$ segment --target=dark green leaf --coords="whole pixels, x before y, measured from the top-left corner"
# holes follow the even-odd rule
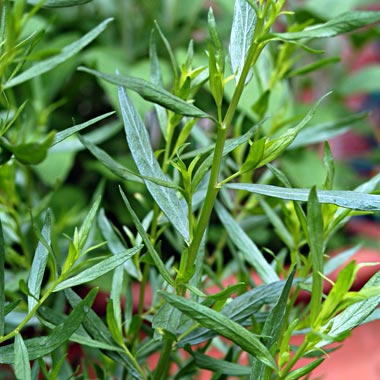
[[[125,87],[138,93],[142,97],[147,100],[171,110],[181,115],[203,118],[210,118],[210,116],[206,113],[189,103],[152,83],[139,78],[127,77],[117,74],[115,75],[103,73],[80,66],[79,70],[87,72],[97,77],[105,80],[116,85]]]
[[[17,380],[31,380],[31,369],[30,365],[28,352],[26,347],[24,341],[19,333],[15,336],[14,349],[14,354],[15,360],[14,365],[15,375]]]
[[[25,341],[25,345],[27,349],[30,361],[47,355],[64,344],[79,327],[92,304],[96,295],[97,289],[93,289],[86,297],[83,301],[79,302],[77,306],[73,310],[70,315],[66,318],[65,322],[55,327],[49,335],[45,337],[32,338]],[[0,364],[14,364],[15,360],[14,353],[14,343],[6,346],[0,347]]]
[[[116,344],[113,339],[108,329],[105,325],[103,321],[94,311],[90,309],[87,314],[83,322],[83,326],[90,335],[93,338],[97,341],[116,346]],[[141,369],[132,362],[128,356],[121,352],[107,351],[103,352],[117,363],[120,363],[128,369],[130,375],[135,379],[139,380],[144,378],[141,372]],[[65,295],[72,307],[76,307],[81,302],[81,298],[71,289],[65,290]]]
[[[279,337],[282,331],[286,311],[287,301],[289,296],[293,281],[295,273],[295,269],[293,269],[289,276],[278,300],[275,306],[274,306],[266,320],[261,334],[263,335],[263,342],[268,349],[271,350],[272,346],[279,342]],[[252,366],[251,379],[261,379],[266,369],[264,363],[257,362]]]
[[[239,324],[233,321],[224,315],[195,302],[176,295],[165,292],[160,292],[166,301],[205,327],[223,336],[232,341],[244,350],[273,369],[276,369],[276,364],[270,353],[267,349],[254,334],[250,332]]]
[[[2,222],[0,218],[0,336],[3,336],[5,331],[4,332],[5,326],[5,246],[3,233]]]
[[[235,81],[237,83],[241,75],[248,53],[248,51],[252,42],[256,24],[256,13],[247,0],[235,0],[234,7],[234,13],[229,46],[229,53],[231,66],[233,74],[235,74]],[[252,73],[247,76],[246,83],[251,79]]]
[[[91,0],[47,0],[43,3],[43,7],[51,8],[58,7],[65,7],[76,6],[84,4],[93,1]],[[27,0],[28,3],[34,5],[41,3],[41,0]]]
[[[39,241],[35,252],[31,268],[29,273],[28,286],[29,291],[28,302],[28,311],[30,312],[38,302],[40,296],[41,286],[47,263],[49,252],[48,250],[41,241]],[[41,234],[45,241],[50,245],[51,241],[51,217],[49,209],[45,218],[45,219]]]
[[[70,58],[76,54],[86,46],[92,42],[97,36],[103,32],[112,19],[107,19],[100,24],[78,40],[62,49],[61,53],[52,57],[35,64],[31,67],[20,74],[14,77],[4,84],[3,88],[6,89],[17,85],[47,72],[53,69],[62,63],[66,62]]]
[[[147,233],[144,228],[130,204],[124,192],[120,189],[121,194],[124,202],[140,235],[146,246],[158,270],[161,275],[167,282],[169,284],[173,286],[174,282],[168,270],[162,260],[160,256],[155,249],[150,239],[150,237]]]
[[[224,306],[221,313],[230,319],[240,324],[244,323],[248,319],[255,315],[264,305],[276,303],[281,293],[285,283],[284,281],[278,281],[276,282],[259,286],[235,298]],[[212,338],[215,334],[208,329],[203,328],[199,328],[189,334],[177,344],[181,347],[187,344],[193,345],[201,343],[208,339]]]
[[[215,206],[216,212],[231,240],[239,249],[243,254],[245,259],[253,266],[264,283],[271,283],[279,280],[278,276],[271,265],[266,260],[255,244],[221,204],[217,202]]]
[[[355,209],[367,211],[371,211],[380,210],[380,195],[370,194],[366,194],[355,191],[322,190],[317,190],[318,202],[322,203],[333,204],[350,209]],[[291,189],[269,185],[244,183],[237,183],[235,184],[226,184],[224,187],[236,190],[244,190],[250,192],[282,199],[286,200],[307,201],[310,189],[294,188]]]
[[[141,247],[135,247],[122,252],[107,258],[74,276],[69,278],[58,284],[54,290],[55,292],[91,281],[111,271],[117,267],[123,264],[127,260],[133,257],[136,253],[140,251]]]
[[[250,372],[251,372],[249,367],[219,359],[214,358],[200,353],[198,352],[189,350],[188,352],[192,355],[198,367],[212,371],[216,373],[220,373],[224,375],[236,377],[239,376],[249,376]]]
[[[326,38],[349,32],[367,25],[380,21],[380,11],[351,11],[342,14],[333,19],[330,20],[325,23],[311,26],[300,32],[278,33],[274,33],[267,36],[270,38],[275,38],[286,41],[293,41],[301,39]]]
[[[151,146],[149,136],[142,120],[137,111],[127,96],[123,88],[119,86],[119,99],[124,122],[126,135],[130,150],[136,165],[141,175],[150,177],[167,182],[170,182],[168,178],[163,172],[155,156]],[[189,242],[189,226],[186,209],[181,204],[177,193],[172,189],[163,187],[149,181],[145,181],[147,188],[155,201],[176,230],[179,232],[186,242]]]

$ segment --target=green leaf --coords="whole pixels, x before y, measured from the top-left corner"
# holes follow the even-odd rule
[[[1,218],[0,221],[0,336],[4,336],[5,330],[5,275],[5,245],[3,231]]]
[[[66,62],[70,58],[76,54],[86,46],[92,42],[96,37],[104,31],[107,25],[113,20],[109,18],[104,21],[81,38],[73,43],[68,45],[62,49],[61,53],[38,63],[27,69],[20,74],[14,77],[4,84],[3,87],[5,89],[13,87],[19,84],[41,75],[53,69],[62,63]]]
[[[120,187],[120,191],[124,202],[128,210],[137,229],[137,230],[145,244],[151,257],[157,268],[162,277],[166,280],[168,284],[174,286],[174,282],[168,270],[162,260],[160,256],[155,249],[150,239],[150,237],[147,233],[144,228],[130,204],[124,192],[123,192]]]
[[[229,54],[232,71],[235,75],[235,81],[238,82],[242,72],[254,34],[257,17],[255,12],[251,5],[245,0],[235,0],[232,26],[229,47]],[[252,73],[247,76],[246,83],[251,79]]]
[[[38,301],[40,296],[41,286],[47,263],[49,252],[43,243],[39,241],[35,252],[31,268],[29,273],[28,286],[29,291],[28,300],[28,310],[30,313]],[[51,219],[50,210],[48,210],[45,219],[43,227],[41,233],[46,243],[50,245],[51,241]]]
[[[301,378],[309,373],[314,369],[320,365],[325,359],[326,358],[320,358],[308,364],[301,368],[295,370],[291,372],[286,376],[284,380],[296,380]]]
[[[30,365],[28,352],[26,347],[24,341],[19,333],[15,335],[14,350],[14,355],[15,359],[14,366],[15,375],[17,380],[31,380],[31,369]]]
[[[23,143],[14,145],[8,142],[4,137],[0,137],[0,146],[5,147],[8,151],[12,152],[16,159],[23,164],[33,164],[31,165],[37,164],[41,162],[46,158],[47,152],[51,145],[54,139],[55,132],[52,131],[40,141],[36,142]]]
[[[78,303],[71,313],[62,324],[56,326],[48,336],[33,338],[24,341],[29,355],[29,360],[34,360],[47,355],[63,345],[79,327],[87,313],[93,302],[97,293],[97,289],[92,289],[84,300]],[[15,364],[14,348],[14,344],[4,346],[0,347],[0,364]]]
[[[255,244],[221,204],[217,201],[215,208],[219,218],[223,225],[231,240],[239,249],[243,253],[245,260],[253,266],[264,283],[271,283],[279,280],[278,276],[271,265],[266,260]]]
[[[317,190],[318,200],[321,203],[334,204],[338,206],[350,209],[354,209],[368,211],[373,211],[380,210],[380,195],[371,194],[367,194],[355,191],[322,190]],[[294,188],[290,189],[271,185],[244,183],[237,183],[235,184],[227,184],[223,186],[230,189],[239,190],[244,190],[250,192],[286,200],[303,201],[307,201],[310,189]]]
[[[310,315],[311,323],[313,326],[317,323],[318,315],[320,311],[323,291],[323,280],[321,275],[323,272],[324,237],[323,217],[320,203],[318,201],[317,195],[315,186],[313,187],[310,192],[308,200],[307,209],[308,244],[309,244],[312,263],[312,288],[310,304]]]
[[[274,345],[279,343],[279,337],[282,331],[286,310],[287,305],[287,301],[289,296],[293,281],[295,273],[295,267],[290,274],[283,289],[279,298],[276,304],[271,311],[266,319],[263,329],[261,333],[264,337],[262,340],[266,347],[270,350]],[[256,362],[252,367],[251,377],[250,378],[254,380],[261,379],[266,369],[264,363]]]
[[[101,209],[98,215],[97,221],[101,232],[104,238],[107,242],[107,246],[112,254],[116,255],[125,250],[126,248],[120,238],[117,234],[114,227],[108,219],[105,214],[104,209]],[[133,261],[134,260],[129,260],[125,262],[124,266],[127,271],[131,276],[140,281],[142,280],[142,275],[139,269]]]
[[[132,103],[127,96],[123,88],[119,86],[119,99],[124,122],[126,135],[130,150],[136,165],[141,175],[159,179],[166,182],[170,182],[167,177],[163,172],[155,156],[151,146],[149,136],[144,124]],[[190,241],[188,219],[186,210],[181,204],[177,194],[173,189],[163,187],[149,181],[145,181],[148,190],[160,208],[171,223],[174,228],[179,232],[186,242]]]
[[[205,327],[214,331],[232,341],[244,350],[273,369],[276,369],[276,365],[275,361],[268,350],[255,335],[237,323],[233,321],[224,315],[213,310],[198,303],[170,293],[159,291],[166,301]]]
[[[83,321],[83,325],[92,338],[93,338],[97,341],[116,346],[116,344],[111,335],[108,328],[105,325],[103,321],[94,311],[90,309],[87,314]],[[133,362],[125,353],[110,351],[105,351],[104,353],[113,360],[117,363],[121,364],[129,371],[128,373],[135,379],[139,380],[145,378],[142,373],[142,372],[137,363]],[[72,307],[75,307],[82,302],[80,297],[71,289],[65,290],[65,295],[69,302]]]
[[[194,352],[190,350],[186,350],[191,354],[195,361],[196,365],[200,368],[209,370],[219,374],[219,373],[224,375],[236,377],[239,376],[249,376],[251,371],[249,367],[234,363],[219,359],[214,358],[195,351]]]
[[[122,76],[118,74],[114,75],[102,73],[98,71],[89,69],[85,67],[80,67],[79,70],[87,72],[99,78],[114,84],[125,87],[133,91],[137,92],[140,96],[149,101],[162,106],[173,111],[174,112],[181,115],[203,118],[210,118],[210,115],[204,112],[193,105],[176,96],[155,84],[139,78],[129,77]]]
[[[113,111],[108,113],[107,113],[92,119],[86,122],[81,124],[75,125],[64,130],[56,133],[54,139],[52,143],[52,146],[58,144],[67,138],[76,133],[110,116],[116,113]]]
[[[85,270],[76,275],[65,280],[58,284],[54,291],[55,292],[91,281],[111,271],[117,267],[121,265],[127,260],[131,258],[138,252],[141,250],[141,246],[133,248],[124,251],[116,255],[107,258]]]
[[[360,93],[365,93],[380,92],[380,64],[377,65],[369,65],[345,77],[338,89],[343,95],[348,95]]]
[[[342,14],[333,19],[330,20],[325,23],[311,26],[300,32],[276,33],[270,34],[264,38],[274,38],[286,41],[294,41],[302,39],[323,38],[327,38],[346,33],[370,24],[380,21],[380,11],[351,11]]]
[[[78,6],[92,1],[93,0],[47,0],[43,3],[43,7],[49,8],[62,7]],[[41,0],[27,0],[27,3],[34,5],[41,3]]]
[[[248,319],[255,317],[257,313],[261,310],[264,305],[273,304],[277,302],[285,283],[284,281],[278,281],[266,285],[262,285],[248,291],[240,296],[235,298],[224,306],[221,313],[230,319],[240,324],[244,323]],[[211,339],[215,334],[208,329],[202,328],[198,328],[189,334],[179,342],[177,343],[180,348],[188,344],[193,345],[201,343],[208,339]]]
[[[380,295],[376,295],[351,305],[329,321],[324,327],[327,329],[330,339],[326,339],[319,343],[318,342],[318,347],[322,347],[333,342],[342,335],[358,326],[366,320],[369,315],[377,308],[380,303]],[[368,289],[372,287],[380,285],[380,273],[378,272],[373,276],[372,276],[362,289]]]

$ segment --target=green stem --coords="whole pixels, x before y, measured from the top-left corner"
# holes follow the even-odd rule
[[[219,190],[218,183],[218,179],[223,155],[223,151],[227,134],[227,129],[232,121],[237,109],[239,101],[245,87],[245,82],[250,70],[252,66],[257,60],[264,46],[265,45],[257,43],[257,38],[261,33],[264,23],[264,19],[259,18],[256,25],[255,34],[251,45],[236,88],[233,95],[231,102],[227,110],[224,120],[218,128],[211,171],[206,195],[193,238],[189,247],[189,253],[187,259],[186,274],[181,274],[185,281],[188,274],[192,273],[192,268],[205,231],[207,227],[214,205]]]

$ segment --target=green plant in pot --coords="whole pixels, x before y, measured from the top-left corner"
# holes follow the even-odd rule
[[[376,212],[380,209],[379,174],[352,190],[334,190],[334,161],[326,139],[342,131],[338,128],[363,120],[367,115],[336,115],[328,123],[317,114],[330,116],[334,94],[325,94],[305,111],[292,92],[298,77],[332,64],[337,60],[322,56],[321,45],[327,39],[379,21],[380,11],[349,11],[320,24],[311,19],[301,20],[285,0],[251,1],[235,0],[228,47],[221,38],[212,7],[207,12],[208,37],[206,54],[199,54],[190,41],[183,62],[179,62],[160,26],[156,25],[150,43],[151,78],[145,79],[100,71],[95,67],[79,67],[80,72],[91,74],[91,79],[114,84],[107,91],[117,92],[119,116],[123,123],[129,160],[118,160],[86,135],[74,135],[100,119],[62,130],[45,143],[44,162],[49,162],[52,146],[62,144],[69,138],[81,143],[97,160],[119,190],[117,206],[107,205],[104,181],[99,182],[87,213],[64,245],[55,231],[54,208],[48,210],[49,200],[39,215],[43,216],[43,227],[33,229],[38,240],[35,251],[16,289],[10,289],[6,280],[15,278],[8,254],[16,248],[8,235],[12,230],[7,223],[0,233],[0,363],[12,366],[17,379],[38,379],[41,374],[47,379],[181,379],[206,378],[211,372],[213,379],[237,378],[290,380],[307,377],[324,359],[330,343],[343,341],[353,328],[376,317],[376,309],[380,301],[378,272],[360,289],[351,289],[361,265],[349,260],[359,248],[347,249],[330,259],[329,250],[341,227],[354,215]],[[297,175],[287,163],[290,156],[312,151],[317,143],[324,143],[322,162],[325,178],[311,187],[294,187],[292,179]],[[110,284],[103,319],[93,311],[97,288],[93,287],[82,299],[75,290],[87,283],[95,286],[99,279]],[[126,91],[133,91],[152,105],[154,116],[147,127]],[[33,66],[1,83],[5,98],[22,74],[29,80],[41,74]],[[165,87],[157,47],[164,45],[171,75],[171,88]],[[7,154],[6,165],[19,161],[18,153],[8,141],[6,128],[0,145]],[[75,368],[65,356],[74,341],[83,352]],[[3,15],[9,16],[19,2],[3,5]],[[158,127],[161,138],[153,142],[150,132]],[[344,263],[348,263],[333,279],[328,277]],[[106,27],[107,20],[92,34],[94,38]],[[292,338],[302,334],[301,344],[293,345]],[[308,364],[299,366],[299,360],[306,357],[312,358]],[[10,323],[16,315],[22,317],[19,323]],[[29,337],[31,321],[34,325],[33,337]],[[36,64],[46,68],[46,60]],[[123,222],[114,216],[122,214]]]

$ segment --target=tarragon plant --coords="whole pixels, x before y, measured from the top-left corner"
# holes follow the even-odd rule
[[[324,95],[302,115],[292,94],[293,78],[334,63],[335,59],[319,58],[321,42],[379,21],[380,11],[349,11],[320,24],[311,19],[300,23],[286,0],[235,0],[228,47],[220,34],[212,7],[207,11],[208,43],[202,66],[197,61],[192,41],[181,64],[161,28],[157,23],[150,42],[151,75],[149,80],[83,66],[78,69],[102,83],[113,83],[127,142],[134,166],[119,161],[97,145],[102,142],[79,132],[111,114],[56,132],[30,134],[30,141],[23,141],[21,117],[25,104],[18,104],[19,87],[47,73],[81,51],[108,27],[110,19],[50,57],[30,63],[28,58],[41,37],[41,33],[22,34],[26,22],[42,7],[77,5],[86,1],[61,0],[35,1],[4,0],[0,1],[1,21],[0,64],[2,115],[0,130],[1,178],[0,202],[0,365],[12,365],[16,379],[123,379],[182,379],[203,378],[206,370],[213,372],[212,379],[240,378],[254,380],[294,380],[306,376],[325,359],[327,344],[343,341],[353,328],[376,317],[374,313],[380,301],[380,278],[376,273],[360,291],[350,291],[359,267],[353,260],[340,272],[327,295],[323,293],[324,280],[356,251],[352,248],[329,260],[329,242],[352,215],[380,211],[379,174],[352,191],[333,189],[334,164],[328,142],[324,146],[325,181],[322,186],[296,189],[281,166],[281,159],[290,150],[316,144],[337,133],[331,126],[350,125],[366,116],[354,115],[320,125],[312,121],[329,100],[329,93]],[[103,183],[96,187],[92,205],[66,243],[61,245],[48,195],[27,214],[11,182],[16,180],[16,173],[28,173],[28,166],[49,160],[55,148],[69,141],[82,144],[116,179],[128,224],[116,226],[102,202]],[[98,289],[94,287],[83,299],[72,289],[87,283],[94,284],[103,275],[108,275],[110,291],[103,320],[91,309]],[[135,92],[152,106],[161,137],[161,146],[153,143],[147,127],[127,92]],[[23,233],[32,229],[38,241],[20,276],[11,268],[29,249]],[[83,348],[82,366],[74,369],[65,353],[74,341]],[[264,225],[277,246],[264,247],[254,239],[255,225]],[[169,59],[171,78],[164,78],[157,50],[163,47]],[[299,304],[299,294],[306,290],[309,302]],[[292,344],[293,335],[303,335],[301,345]],[[305,356],[313,359],[305,366],[296,365]],[[302,67],[304,55],[310,55],[314,61]],[[39,218],[43,217],[43,227],[37,227]],[[29,327],[35,326],[32,338]]]

